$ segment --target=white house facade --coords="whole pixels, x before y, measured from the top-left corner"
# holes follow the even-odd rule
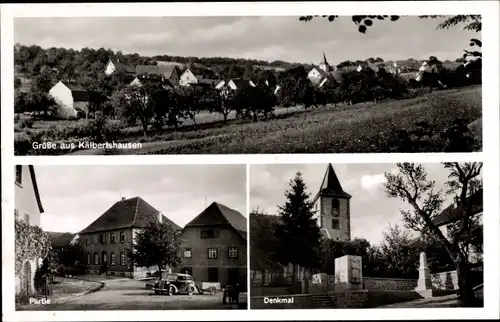
[[[190,69],[186,69],[181,75],[180,77],[179,84],[181,86],[186,86],[190,84],[197,84],[198,82],[198,78],[192,73]]]
[[[72,84],[65,83],[60,80],[57,84],[52,87],[49,91],[49,95],[53,97],[58,106],[56,113],[56,116],[66,119],[71,119],[78,118],[80,113],[87,116],[89,104],[89,99],[88,94],[85,89]]]

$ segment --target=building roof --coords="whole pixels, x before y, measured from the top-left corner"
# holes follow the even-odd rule
[[[32,182],[36,200],[40,213],[44,213],[44,210],[42,204],[38,187],[35,173],[33,165],[28,165]]]
[[[77,234],[76,233],[62,232],[46,232],[50,237],[51,239],[51,243],[54,248],[64,247],[70,245],[70,243]]]
[[[247,221],[245,217],[239,212],[226,206],[216,202],[214,202],[210,205],[197,216],[186,225],[185,225],[183,229],[190,227],[208,226],[225,225],[229,225],[240,234],[242,238],[247,239],[246,233],[247,231]]]
[[[159,211],[154,208],[140,197],[129,198],[117,202],[103,214],[87,227],[80,232],[80,234],[92,233],[111,230],[130,228],[144,228],[152,220],[158,220]],[[169,224],[176,229],[180,229],[180,227],[162,214],[162,221]]]
[[[250,86],[250,81],[252,80],[248,80],[239,78],[234,78],[230,80],[235,84],[237,88],[243,88],[249,86]]]
[[[179,67],[175,65],[160,65],[156,66],[144,65],[138,65],[135,70],[137,75],[150,74],[162,75],[166,78],[171,78],[172,74],[176,71],[180,74],[179,71]]]
[[[465,215],[465,211],[462,207],[458,207],[457,205],[453,203],[443,210],[442,212],[432,219],[433,224],[439,227],[445,225],[461,220]],[[471,202],[472,206],[472,212],[471,216],[476,215],[483,212],[483,189],[481,189],[476,192],[468,197],[469,202]]]
[[[341,198],[347,198],[345,199],[351,198],[351,195],[343,191],[343,189],[337,176],[331,164],[329,164],[327,168],[320,188],[315,198],[314,199],[314,203],[321,195],[325,196],[329,196]]]
[[[133,65],[124,63],[125,62],[121,62],[117,59],[110,59],[110,62],[115,66],[116,70],[118,70],[127,73],[135,73],[135,69]]]
[[[87,102],[89,101],[89,96],[87,91],[82,87],[76,84],[66,81],[61,81],[65,86],[71,90],[72,96],[74,101]]]

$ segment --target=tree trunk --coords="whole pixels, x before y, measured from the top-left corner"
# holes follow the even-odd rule
[[[162,276],[161,272],[162,274],[161,265],[157,265],[158,267],[159,277],[158,275],[158,280],[161,280]]]
[[[463,260],[456,262],[455,261],[455,265],[457,273],[457,277],[459,289],[459,296],[458,303],[460,307],[476,307],[480,306],[478,300],[475,296],[473,288],[470,282],[470,269],[468,263]]]
[[[228,120],[228,113],[223,113],[224,124],[227,124]]]

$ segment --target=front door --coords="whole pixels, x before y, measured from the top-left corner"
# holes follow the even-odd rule
[[[102,266],[102,272],[105,273],[107,272],[107,254],[106,252],[102,252],[102,262],[101,260]]]
[[[209,267],[208,270],[208,282],[219,282],[218,273],[218,268],[214,267]]]
[[[240,277],[238,268],[229,268],[228,273],[228,284],[233,285],[234,285],[240,281]]]

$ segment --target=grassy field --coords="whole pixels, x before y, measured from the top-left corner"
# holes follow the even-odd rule
[[[481,134],[482,98],[481,86],[433,92],[413,99],[373,103],[361,103],[350,106],[346,105],[319,107],[304,113],[300,108],[284,109],[277,110],[275,119],[253,123],[246,123],[233,121],[224,126],[207,124],[197,130],[170,131],[144,140],[138,132],[116,141],[127,142],[142,142],[142,148],[135,150],[84,150],[75,152],[79,154],[230,154],[253,153],[360,153],[383,152],[468,152],[482,149]],[[477,123],[473,143],[457,140],[450,143],[450,139],[443,136],[443,131],[453,126],[457,119],[465,124]],[[206,122],[211,123],[210,116],[206,116]],[[425,122],[424,129],[419,122]]]

